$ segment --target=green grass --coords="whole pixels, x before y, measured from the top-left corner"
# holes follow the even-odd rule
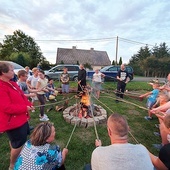
[[[147,111],[131,104],[125,103],[123,102],[115,103],[114,99],[115,99],[114,91],[116,88],[116,83],[112,82],[108,82],[103,84],[103,88],[105,91],[101,94],[100,101],[104,104],[103,106],[107,111],[108,116],[113,112],[119,113],[123,115],[127,118],[131,132],[135,138],[138,142],[144,145],[153,153],[157,155],[158,153],[152,146],[153,143],[160,143],[160,138],[154,136],[153,131],[157,131],[154,124],[159,122],[155,117],[154,120],[150,122],[145,120],[143,116],[147,115]],[[76,127],[75,131],[70,142],[68,146],[69,152],[65,164],[67,170],[82,170],[85,164],[90,163],[91,153],[95,149],[94,142],[96,138],[95,134],[94,127],[85,128],[81,127]],[[56,140],[55,142],[61,146],[61,148],[65,147],[72,131],[74,125],[66,123],[62,116],[62,112],[57,112],[53,110],[48,113],[50,120],[54,123],[56,130]],[[9,152],[10,150],[6,134],[2,134],[0,137],[0,169],[4,170],[8,168],[9,164]],[[126,89],[131,92],[132,91],[137,93],[142,94],[153,89],[145,82],[131,82],[127,84]],[[109,145],[110,143],[109,136],[108,138],[106,124],[97,125],[97,129],[99,137],[102,141],[103,145]],[[125,101],[127,101],[143,107],[145,108],[146,100],[142,101],[142,102],[130,97],[125,96]],[[31,113],[31,117],[30,124],[34,126],[40,122],[38,117],[39,113],[37,108],[35,113]],[[76,104],[76,99],[74,98],[69,101],[69,105]],[[131,135],[129,135],[129,143],[136,143]],[[61,101],[63,96],[59,94],[56,100]],[[93,102],[102,106],[99,102],[92,98]],[[78,86],[73,82],[69,86],[74,87]],[[55,83],[57,88],[59,87],[59,83]],[[74,95],[76,94],[70,94],[70,97]],[[46,109],[50,107],[46,106]]]

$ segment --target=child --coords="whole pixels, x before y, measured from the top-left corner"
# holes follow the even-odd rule
[[[31,97],[35,97],[36,96],[36,92],[40,91],[39,90],[31,89],[27,86],[26,81],[28,77],[28,75],[26,71],[24,70],[19,70],[18,73],[18,79],[17,83],[20,88],[24,93],[25,96],[29,98]]]
[[[55,97],[56,97],[58,93],[59,92],[55,90],[54,83],[53,79],[49,79],[47,87],[48,91],[49,92],[46,92],[47,101],[49,101],[49,99],[54,99],[56,101]]]
[[[158,97],[156,102],[153,106],[152,108],[153,108],[164,105],[164,104],[168,102],[169,100],[168,94],[163,91],[161,93],[160,91],[159,97]],[[165,115],[163,114],[165,113],[159,112],[154,114],[158,117],[160,124],[163,120]],[[153,114],[151,109],[149,112],[149,117],[152,117],[152,113]]]
[[[159,92],[159,84],[160,83],[156,82],[152,84],[153,90],[150,92],[148,92],[138,97],[142,98],[147,97],[148,97],[147,101],[147,105],[146,103],[148,109],[150,109],[148,110],[152,109],[153,106],[156,102]],[[152,120],[152,117],[148,116],[143,117],[147,120]]]
[[[68,72],[67,73],[68,69],[65,67],[63,68],[63,72],[60,77],[60,78],[62,85],[62,94],[66,96],[69,92],[69,82],[70,78]]]
[[[41,89],[41,91],[37,92],[37,96],[40,103],[40,113],[39,118],[40,116],[40,121],[47,121],[49,120],[48,116],[44,113],[45,103],[45,93],[48,92],[48,89],[46,88],[48,83],[48,81],[45,77],[45,75],[44,71],[40,70],[39,69],[38,76],[39,78],[37,84],[36,89]]]

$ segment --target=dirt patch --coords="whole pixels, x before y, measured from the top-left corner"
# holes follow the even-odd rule
[[[133,115],[140,115],[140,112],[136,110],[128,110],[128,114]]]
[[[86,142],[90,141],[88,140],[90,139],[94,136],[94,132],[82,130],[81,132],[76,132],[76,136],[82,140],[82,141]]]

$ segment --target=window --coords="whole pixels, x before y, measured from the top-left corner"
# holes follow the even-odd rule
[[[108,71],[117,71],[117,67],[112,67],[107,70]]]

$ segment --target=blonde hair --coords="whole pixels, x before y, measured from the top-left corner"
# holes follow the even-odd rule
[[[36,67],[35,66],[32,70],[33,74],[34,73],[38,70],[40,70]]]
[[[37,146],[45,145],[47,143],[47,139],[50,137],[52,130],[53,123],[49,122],[45,122],[38,124],[31,135],[30,140],[32,144],[32,145]]]

